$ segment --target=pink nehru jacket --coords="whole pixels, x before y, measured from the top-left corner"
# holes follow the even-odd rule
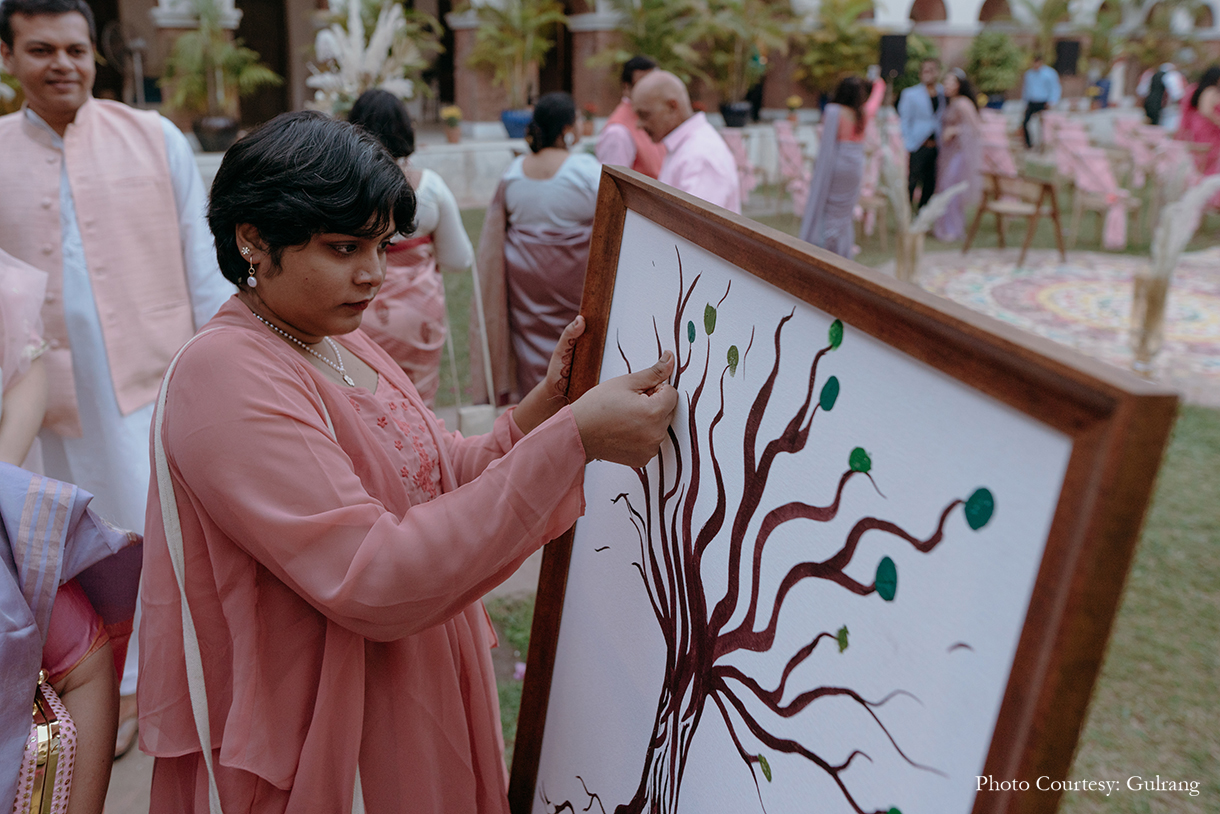
[[[638,127],[638,120],[629,98],[624,98],[611,114],[603,130],[603,138],[618,136],[622,133],[615,133],[612,126],[622,127],[630,139],[634,157],[631,165],[632,169],[654,178],[659,176],[666,151],[664,145],[653,142],[646,132]],[[605,163],[618,163],[602,157],[600,140],[598,159]]]
[[[163,374],[175,352],[193,334],[193,322],[164,137],[157,114],[108,101],[87,100],[65,132],[63,153],[53,145],[51,133],[31,123],[23,110],[0,118],[0,190],[0,249],[48,273],[49,278],[43,311],[50,389],[45,425],[62,435],[80,437],[81,431],[63,303],[63,264],[59,206],[61,161],[66,165],[118,405],[124,416],[154,400]]]
[[[740,214],[741,210],[740,191],[736,162],[724,141],[707,120],[705,113],[697,112],[665,137],[662,142],[668,151],[658,180],[711,203]]]

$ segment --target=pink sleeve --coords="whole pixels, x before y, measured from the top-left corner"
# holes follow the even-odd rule
[[[40,314],[45,294],[47,274],[0,251],[0,343],[0,375],[5,388],[25,372],[42,349],[42,323]]]
[[[108,640],[101,620],[76,580],[71,580],[59,588],[50,618],[46,643],[43,649],[42,668],[47,671],[49,684],[57,684],[82,661]]]
[[[866,125],[871,119],[875,117],[880,108],[883,101],[886,90],[886,82],[879,80],[874,81],[872,90],[863,107],[863,115]]]
[[[596,146],[596,156],[602,164],[624,166],[630,168],[634,163],[636,156],[636,145],[628,128],[622,124],[612,123],[606,125],[599,137]]]
[[[329,434],[313,387],[280,361],[258,353],[236,354],[203,340],[184,355],[174,375],[162,434],[175,482],[186,485],[177,501],[184,516],[203,515],[205,527],[214,527],[327,617],[367,639],[388,641],[416,633],[448,619],[509,576],[526,556],[568,528],[583,511],[584,450],[571,411],[567,406],[460,487],[396,516],[369,493],[355,469],[365,450],[344,448]],[[472,440],[459,467],[472,471],[499,450],[477,451],[489,442]],[[345,415],[334,416],[342,439]],[[241,450],[241,465],[232,465],[233,450]]]

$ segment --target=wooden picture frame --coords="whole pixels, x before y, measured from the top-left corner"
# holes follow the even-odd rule
[[[973,814],[1027,814],[1056,811],[1061,791],[1035,789],[1036,779],[1063,780],[1068,772],[1158,468],[1176,414],[1178,397],[1168,390],[813,247],[801,241],[658,184],[634,172],[608,167],[603,170],[582,308],[588,326],[574,356],[569,396],[575,399],[599,382],[625,227],[630,212],[698,246],[731,265],[964,386],[1072,440],[1047,537],[986,754],[983,775],[1014,784],[973,795]],[[537,780],[576,528],[546,547],[537,597],[509,793],[514,814],[530,813],[539,799]],[[610,810],[622,800],[602,800],[592,788],[571,804],[572,810]],[[772,779],[766,760],[748,767],[757,786]]]

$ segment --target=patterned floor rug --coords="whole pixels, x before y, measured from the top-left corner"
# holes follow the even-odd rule
[[[1134,273],[1148,259],[1135,256],[1088,252],[1071,252],[1065,264],[1054,251],[1030,251],[1025,267],[1016,268],[1017,249],[929,253],[922,260],[918,282],[926,290],[1119,367],[1130,370],[1132,358],[1128,340]],[[1168,305],[1165,344],[1156,361],[1155,379],[1179,390],[1188,402],[1220,408],[1220,247],[1183,255],[1174,275]],[[889,263],[879,269],[892,274],[893,264]]]

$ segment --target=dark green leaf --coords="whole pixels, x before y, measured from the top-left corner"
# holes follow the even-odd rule
[[[768,782],[772,782],[772,773],[768,762],[764,755],[758,754],[758,759],[765,778]]]
[[[885,601],[892,601],[896,595],[897,583],[897,576],[896,567],[892,559],[887,556],[880,561],[876,571],[875,586],[878,593]]]
[[[709,304],[707,304],[704,314],[704,325],[706,333],[710,335],[714,332],[716,321],[717,313],[715,308]]]
[[[731,345],[727,352],[727,359],[730,375],[735,377],[735,372],[739,363],[739,352],[736,345]]]
[[[827,411],[833,409],[840,391],[840,386],[837,377],[831,376],[826,382],[821,391],[819,399],[819,404],[822,410]]]
[[[843,325],[841,321],[836,318],[829,328],[829,341],[831,349],[837,349],[841,344],[843,337]]]
[[[696,337],[696,329],[693,321],[688,321],[687,332],[688,342],[693,343]]]
[[[902,814],[902,812],[896,807],[892,807],[888,810],[887,814]]]
[[[965,505],[965,515],[968,525],[974,530],[978,530],[987,524],[991,518],[994,511],[994,498],[991,492],[985,488],[979,488],[970,496]]]
[[[868,473],[871,469],[871,459],[867,452],[861,447],[855,447],[849,455],[849,466],[851,470],[863,473]]]
[[[848,627],[843,626],[837,631],[836,636],[840,653],[844,652],[848,646]]]

